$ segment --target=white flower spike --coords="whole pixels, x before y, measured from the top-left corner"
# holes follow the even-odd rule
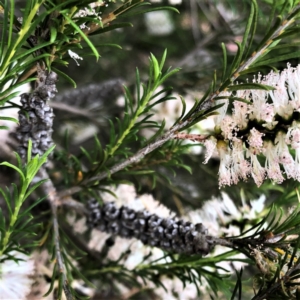
[[[266,76],[259,75],[253,78],[253,82],[274,87],[274,90],[255,89],[251,90],[240,90],[232,93],[225,91],[219,94],[226,99],[216,102],[225,104],[216,111],[220,113],[215,119],[215,142],[220,157],[219,180],[219,186],[235,184],[251,176],[259,187],[265,179],[270,179],[277,184],[283,182],[287,177],[300,181],[300,124],[299,120],[300,104],[300,64],[294,69],[289,63],[286,69],[278,73],[272,71]],[[210,159],[212,151],[212,135],[209,140],[203,144],[208,148],[205,163]],[[228,98],[232,96],[237,97],[246,101],[234,101],[232,112],[228,112]],[[264,164],[257,159],[259,154],[264,157]],[[291,149],[296,150],[294,155]]]

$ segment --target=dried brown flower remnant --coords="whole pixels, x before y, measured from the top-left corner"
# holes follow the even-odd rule
[[[89,226],[106,232],[126,238],[136,238],[140,240],[145,244],[161,248],[165,250],[178,253],[193,254],[199,254],[206,255],[213,249],[214,245],[207,238],[207,229],[200,223],[195,225],[189,222],[181,220],[177,220],[172,218],[162,218],[145,210],[141,211],[136,211],[125,206],[119,208],[112,202],[106,203],[101,207],[95,199],[91,199],[88,204],[88,212],[89,210],[88,223]]]
[[[25,159],[27,151],[29,138],[32,142],[32,156],[37,154],[41,155],[52,146],[52,128],[54,115],[51,107],[47,103],[47,101],[54,97],[57,91],[55,84],[57,80],[57,74],[51,71],[42,70],[39,66],[38,68],[38,76],[35,90],[31,94],[25,93],[21,95],[21,100],[22,108],[19,112],[19,128],[18,126],[16,137],[20,144],[18,151],[21,157]]]

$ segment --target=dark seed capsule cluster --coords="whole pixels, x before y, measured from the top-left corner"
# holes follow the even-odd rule
[[[136,211],[125,206],[119,208],[112,202],[106,203],[101,207],[95,199],[91,199],[88,204],[88,225],[99,230],[126,238],[136,238],[140,240],[145,244],[158,247],[168,251],[179,253],[192,254],[200,254],[205,255],[209,253],[214,246],[207,235],[207,229],[200,223],[195,225],[186,221],[167,218],[163,218],[145,211]]]
[[[17,130],[16,137],[20,144],[18,151],[22,158],[26,157],[28,146],[28,140],[32,139],[32,156],[37,154],[41,155],[52,146],[52,128],[54,115],[51,107],[47,103],[47,101],[54,97],[57,91],[56,86],[57,74],[53,72],[49,72],[38,68],[38,77],[35,90],[29,94],[26,93],[21,95],[21,100],[22,108],[19,112],[19,126]]]

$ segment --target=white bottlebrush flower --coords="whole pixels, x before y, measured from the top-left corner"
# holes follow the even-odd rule
[[[136,193],[134,186],[126,184],[120,184],[115,189],[111,189],[111,192],[114,193],[115,197],[109,193],[102,193],[101,196],[105,202],[115,202],[120,207],[123,205],[128,207],[137,211],[146,210],[151,213],[163,218],[171,218],[175,216],[175,213],[171,212],[170,210],[154,199],[152,195],[148,194],[144,194],[139,196]],[[123,259],[124,264],[128,269],[132,269],[142,261],[144,256],[149,254],[150,250],[153,254],[153,249],[144,245],[138,240],[133,239],[131,240],[119,237],[117,237],[114,246],[112,246],[108,253],[108,259],[117,260],[120,256],[123,253],[127,250],[131,250],[131,255]],[[91,239],[88,246],[99,251],[104,246],[105,242],[110,235],[95,229],[91,233]],[[156,249],[155,259],[159,258],[163,256],[163,251],[159,249]]]
[[[220,157],[220,165],[218,174],[219,176],[219,186],[221,187],[225,185],[231,185],[232,183],[231,173],[230,169],[231,163],[231,157],[230,152],[231,152],[226,143],[227,142],[222,141],[218,141],[217,145],[217,149]]]
[[[269,178],[278,184],[282,183],[284,179],[284,178],[280,169],[279,161],[279,157],[277,156],[276,149],[271,141],[266,141],[264,147],[264,154],[266,158],[265,167],[268,177]]]
[[[236,184],[239,180],[240,179],[247,180],[248,177],[251,171],[251,166],[249,162],[245,159],[245,154],[244,156],[245,149],[243,148],[243,144],[241,140],[240,139],[236,139],[233,143],[231,156],[232,156],[230,171],[231,171],[231,180]]]
[[[33,280],[30,276],[34,274],[34,262],[31,258],[20,252],[12,251],[9,255],[19,260],[16,261],[9,259],[4,260],[4,262],[0,264],[0,299],[5,300],[19,300],[26,299],[26,295],[30,293]],[[5,259],[2,256],[1,259]]]
[[[265,76],[259,75],[253,79],[253,83],[273,86],[275,90],[264,90],[260,89],[250,90],[239,90],[232,95],[242,100],[233,102],[233,108],[231,114],[226,115],[229,99],[220,100],[228,103],[215,111],[219,113],[215,121],[215,136],[218,140],[217,147],[220,157],[219,182],[220,186],[235,184],[240,180],[246,180],[251,176],[259,187],[265,179],[270,179],[279,184],[283,182],[286,177],[300,181],[299,161],[300,147],[300,126],[298,120],[300,105],[300,65],[294,68],[288,64],[287,68],[280,73],[271,72]],[[260,163],[258,159],[258,154],[263,157],[264,162]],[[289,148],[295,149],[295,155]],[[231,96],[228,91],[224,96]],[[205,164],[210,157],[206,156]],[[211,146],[206,141],[204,145]],[[217,101],[216,105],[223,102]]]
[[[201,223],[207,228],[210,235],[215,236],[221,236],[225,234],[229,236],[241,234],[240,227],[233,225],[244,219],[253,220],[257,218],[264,207],[265,197],[261,197],[257,200],[250,201],[250,203],[242,203],[241,207],[238,207],[227,194],[223,193],[221,199],[214,199],[205,203],[201,210],[190,212],[186,218],[194,224]],[[148,264],[155,259],[157,265],[164,256],[164,252],[157,248],[150,247],[135,239],[127,239],[116,237],[115,242],[108,250],[107,259],[114,261],[118,260],[125,253],[119,263],[128,269],[133,270],[142,266],[140,264]],[[118,206],[125,205],[139,210],[145,209],[162,217],[171,217],[173,216],[168,209],[159,204],[151,195],[145,195],[137,196],[134,186],[123,184],[111,190],[117,196],[115,197],[108,193],[102,193],[102,199],[105,201],[111,201],[115,200]],[[140,282],[143,287],[152,288],[158,299],[189,299],[191,300],[197,298],[197,288],[193,283],[189,284],[185,287],[182,286],[181,281],[175,278],[161,278],[163,284],[166,290],[155,287],[151,282]],[[213,272],[228,273],[234,270],[238,270],[246,264],[242,261],[246,257],[241,254],[231,257],[233,261],[222,261],[217,264],[215,268],[207,267],[209,271]],[[92,233],[93,243],[88,244],[90,248],[100,251],[109,235],[95,230]],[[205,299],[204,295],[208,295],[210,290],[209,283],[202,277],[200,291]],[[228,251],[226,248],[217,246],[209,256],[213,257]],[[130,292],[126,287],[121,284],[118,287],[123,295]],[[168,262],[168,258],[163,258],[162,263]],[[98,246],[101,242],[101,247]],[[148,259],[144,260],[145,256]],[[249,229],[248,226],[245,230]]]
[[[208,161],[212,156],[216,148],[217,143],[217,139],[213,136],[205,140],[204,145],[206,148],[205,161],[204,159],[203,164],[206,164]]]
[[[254,181],[258,187],[262,184],[265,178],[266,174],[265,170],[261,165],[259,161],[258,162],[257,154],[256,150],[252,148],[248,148],[250,149],[247,152],[247,156],[250,157],[251,169],[251,176],[253,177]]]
[[[235,123],[240,129],[244,129],[247,127],[247,123],[248,123],[245,117],[245,116],[249,114],[249,109],[247,104],[241,101],[234,101],[233,104],[234,107],[232,116]],[[248,98],[245,98],[247,101],[249,96],[245,93],[244,92],[246,91],[237,91],[237,97],[242,98],[242,96],[246,97]],[[239,93],[242,92],[244,93]]]
[[[241,233],[239,227],[233,225],[234,220],[240,221],[245,218],[252,220],[257,218],[258,214],[263,210],[265,197],[252,201],[250,206],[243,202],[242,207],[237,207],[233,201],[224,192],[221,199],[214,199],[205,203],[201,210],[190,212],[185,218],[195,224],[200,222],[207,228],[210,235],[215,236],[219,236],[223,234],[230,235],[237,235]],[[158,248],[152,248],[135,239],[128,239],[116,237],[114,244],[108,250],[106,259],[114,261],[120,259],[121,255],[126,253],[119,262],[122,265],[131,270],[139,268],[141,264],[148,264],[154,260],[158,265],[163,257],[162,263],[169,262],[168,258],[164,257],[164,252]],[[115,197],[108,193],[102,193],[102,199],[105,201],[111,201],[115,200],[118,206],[125,205],[138,210],[145,209],[162,217],[173,217],[173,214],[150,195],[145,195],[137,196],[134,186],[123,184],[111,190],[117,196]],[[161,278],[162,282],[166,290],[154,286],[152,282],[146,282],[140,281],[142,286],[152,289],[157,296],[157,299],[168,299],[173,300],[177,299],[190,300],[197,298],[197,287],[192,283],[184,287],[179,279],[175,277],[173,278]],[[92,230],[92,238],[89,247],[100,252],[110,234],[101,232],[97,230]],[[241,262],[221,261],[217,266],[229,272],[235,269],[239,269],[246,264]],[[210,284],[202,277],[200,291],[203,296],[208,294]],[[209,254],[212,257],[225,252],[229,250],[219,246],[214,249],[213,253]],[[126,294],[130,292],[127,287],[120,284],[118,288],[122,294]],[[245,257],[241,254],[230,258],[243,260]],[[210,271],[219,271],[222,269],[214,268],[216,269],[209,268]]]
[[[293,125],[288,129],[286,137],[286,143],[292,145],[290,146],[294,149],[296,149],[300,148],[300,123],[299,123],[295,121],[291,124]]]
[[[257,151],[257,153],[261,153],[263,149],[263,138],[261,138],[265,135],[254,128],[252,128],[248,137],[248,142],[250,147],[251,147]]]
[[[108,250],[106,259],[114,261],[119,260],[122,254],[126,253],[119,262],[129,270],[133,270],[139,267],[141,263],[146,265],[155,260],[157,264],[161,263],[170,262],[170,260],[161,249],[144,245],[141,241],[134,239],[128,239],[116,237],[113,245]],[[174,213],[162,205],[151,196],[146,194],[142,195],[137,195],[134,186],[122,184],[111,190],[115,195],[115,197],[108,193],[101,193],[102,199],[106,202],[114,201],[118,206],[125,205],[133,209],[140,210],[145,209],[151,213],[155,213],[161,217],[170,218],[174,217]],[[197,298],[197,287],[192,283],[188,284],[184,288],[181,281],[177,277],[171,278],[164,277],[160,279],[166,290],[157,287],[150,281],[144,282],[140,280],[141,286],[152,289],[158,299],[164,299],[176,300],[174,299],[191,300]],[[92,230],[92,239],[88,246],[92,249],[100,251],[110,234],[101,232],[97,230]],[[224,202],[226,211],[233,212],[233,204],[231,200],[225,199]],[[206,294],[209,286],[202,277],[203,286],[199,287],[204,296]],[[118,288],[123,295],[130,292],[127,287],[120,284]],[[219,234],[219,232],[212,232],[209,234]],[[151,252],[151,256],[145,259]],[[196,218],[193,223],[197,223]],[[214,216],[217,220],[218,215]],[[125,251],[130,250],[129,253]]]
[[[287,176],[287,178],[294,178],[295,176],[295,163],[293,158],[289,151],[286,141],[286,135],[284,132],[280,131],[277,135],[275,141],[276,146],[275,147],[276,154],[279,158],[279,162],[282,164],[284,169]]]

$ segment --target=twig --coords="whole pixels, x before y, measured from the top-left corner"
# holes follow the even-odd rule
[[[148,145],[140,150],[135,154],[124,161],[115,165],[107,172],[103,172],[96,176],[84,180],[81,184],[85,185],[94,181],[99,181],[121,170],[134,163],[138,162],[142,159],[149,153],[153,151],[175,136],[175,132],[182,128],[188,124],[188,120],[181,124],[177,125],[169,130],[168,132],[154,142]],[[58,198],[62,198],[81,191],[83,187],[79,186],[76,186],[69,189],[62,191],[58,193]]]
[[[206,240],[210,242],[209,243],[216,245],[222,246],[234,249],[236,249],[236,248],[233,242],[230,240],[223,238],[219,238],[211,236],[206,236]]]
[[[111,12],[106,15],[102,16],[101,23],[92,23],[88,25],[90,26],[82,31],[87,35],[88,35],[94,32],[100,28],[103,28],[110,25],[110,23],[116,19],[117,17],[125,12],[130,8],[130,3],[129,6],[123,7],[124,5],[123,5]],[[145,0],[138,0],[138,2],[142,2]],[[124,8],[120,10],[121,7],[122,7]]]
[[[91,111],[86,109],[80,108],[59,102],[51,101],[49,104],[49,106],[55,109],[71,113],[72,114],[80,116],[85,118],[97,125],[103,125],[104,121],[99,120],[99,118],[97,118],[96,114],[91,112]]]
[[[63,289],[67,300],[74,300],[72,293],[69,286],[66,274],[66,269],[62,255],[60,245],[59,227],[58,223],[57,214],[57,207],[60,202],[55,188],[46,171],[42,167],[38,174],[44,179],[49,179],[43,185],[44,190],[47,195],[51,209],[53,226],[54,238],[56,254],[56,258],[57,264],[59,268],[59,272],[63,277]]]
[[[49,103],[50,107],[60,110],[68,112],[81,116],[89,118],[91,118],[92,113],[88,110],[81,108],[75,107],[77,106],[72,106],[68,104],[63,103],[54,101],[52,101]]]
[[[61,199],[60,204],[58,205],[60,205],[74,209],[75,211],[81,215],[87,215],[88,212],[84,205],[84,204],[81,203],[75,200],[70,197],[66,197],[68,198]]]
[[[207,139],[208,136],[207,135],[195,134],[178,133],[177,133],[174,137],[174,139],[185,139],[183,140],[189,139],[187,140],[202,142]]]
[[[37,69],[36,64],[30,68],[25,74],[25,72],[18,78],[17,83],[24,81],[37,71]]]

